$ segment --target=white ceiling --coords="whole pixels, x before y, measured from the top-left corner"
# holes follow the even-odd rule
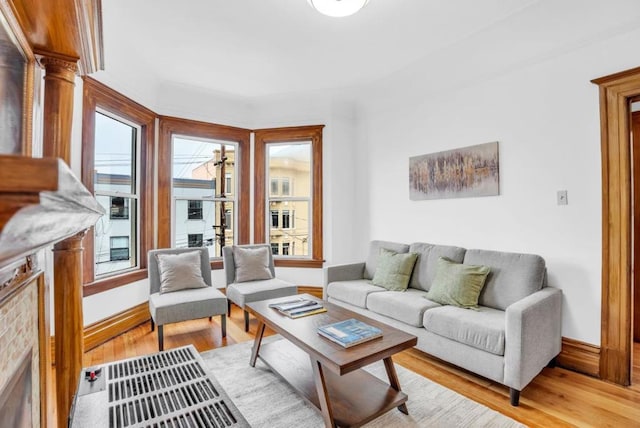
[[[169,83],[183,84],[236,97],[249,98],[363,86],[418,66],[428,81],[430,69],[437,70],[438,76],[470,72],[458,69],[466,62],[460,56],[472,56],[481,50],[487,68],[534,60],[640,26],[640,0],[373,0],[358,14],[344,18],[331,18],[318,14],[303,0],[108,0],[102,2],[103,10],[106,73],[113,79],[128,79],[157,85]],[[482,69],[483,61],[475,61],[472,66]]]

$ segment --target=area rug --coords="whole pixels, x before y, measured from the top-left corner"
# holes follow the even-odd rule
[[[252,427],[259,428],[312,428],[324,426],[320,413],[285,382],[275,374],[259,359],[255,368],[250,367],[249,362],[253,341],[251,341],[201,353],[205,363]],[[402,390],[408,394],[409,415],[405,415],[395,409],[364,426],[369,428],[408,427],[522,427],[525,426],[507,417],[398,365],[395,365]],[[388,381],[383,363],[379,362],[365,368],[381,379]],[[264,338],[264,342],[278,340],[279,336]]]

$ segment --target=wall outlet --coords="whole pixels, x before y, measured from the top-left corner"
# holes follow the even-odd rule
[[[557,191],[557,205],[568,205],[568,199],[567,190],[561,190]]]

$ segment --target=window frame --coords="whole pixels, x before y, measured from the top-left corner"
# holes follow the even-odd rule
[[[323,168],[322,145],[322,133],[324,125],[306,126],[262,129],[254,130],[254,243],[263,243],[267,241],[267,210],[266,205],[269,197],[267,185],[272,186],[267,181],[267,149],[269,144],[294,143],[311,141],[312,165],[312,173],[311,205],[310,209],[312,225],[311,232],[312,246],[309,258],[299,258],[288,256],[286,258],[274,257],[274,265],[280,267],[296,267],[319,268],[323,267],[323,225],[322,172]],[[268,225],[272,224],[270,217]]]
[[[235,161],[237,165],[236,187],[238,191],[235,212],[236,219],[248,219],[250,211],[250,138],[251,130],[236,127],[166,116],[159,116],[158,168],[158,248],[167,248],[171,247],[172,238],[171,234],[172,216],[172,145],[173,137],[196,138],[226,141],[237,144],[238,150]],[[237,244],[248,244],[250,236],[250,221],[236,221],[234,236]],[[212,269],[222,269],[222,258],[211,258],[210,263]]]
[[[137,176],[139,187],[137,217],[138,246],[135,251],[139,254],[137,267],[122,273],[96,278],[94,258],[94,232],[92,227],[83,240],[83,295],[88,296],[118,287],[147,277],[147,251],[153,247],[153,234],[154,226],[153,217],[154,195],[153,189],[155,120],[157,115],[152,111],[90,77],[83,77],[82,162],[81,178],[83,183],[92,194],[94,193],[95,133],[95,112],[107,112],[131,122],[140,128],[140,135],[138,151]]]

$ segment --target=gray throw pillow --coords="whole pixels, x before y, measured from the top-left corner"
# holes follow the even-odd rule
[[[208,286],[204,280],[201,270],[200,252],[195,251],[176,254],[156,254],[160,279],[160,294],[172,292],[187,289],[203,288]]]
[[[233,253],[235,269],[235,283],[251,281],[272,279],[273,277],[270,268],[269,247],[261,247],[251,248],[234,246],[232,249]]]

